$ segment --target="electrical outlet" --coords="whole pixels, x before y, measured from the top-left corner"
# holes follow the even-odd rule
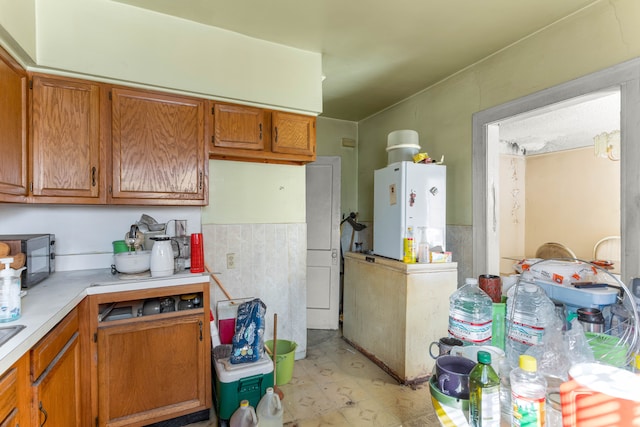
[[[228,253],[227,256],[227,269],[234,269],[235,267],[235,253]]]

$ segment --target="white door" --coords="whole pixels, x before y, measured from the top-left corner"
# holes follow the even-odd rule
[[[340,282],[340,234],[339,230],[340,212],[340,157],[318,157],[316,161],[306,165],[306,211],[307,233],[307,328],[312,329],[338,329],[339,325]]]

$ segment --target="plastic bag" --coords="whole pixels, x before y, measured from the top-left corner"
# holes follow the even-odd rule
[[[565,332],[564,337],[564,343],[567,354],[571,354],[571,365],[584,362],[594,362],[595,359],[592,350],[587,341],[587,339],[582,326],[578,320],[575,318],[570,321],[570,329]]]
[[[568,372],[571,362],[568,357],[569,353],[566,352],[563,340],[562,322],[560,318],[556,316],[551,326],[545,328],[545,332],[541,344],[535,345],[529,348],[525,354],[535,357],[537,361],[537,368],[544,376],[560,378],[564,380],[568,380]]]
[[[259,361],[264,350],[264,337],[266,305],[258,298],[249,301],[242,303],[238,308],[234,335],[232,339],[232,349],[230,357],[230,363],[235,364]]]

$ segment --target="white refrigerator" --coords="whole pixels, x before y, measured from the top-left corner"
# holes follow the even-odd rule
[[[398,260],[403,260],[403,240],[407,234],[408,228],[412,226],[415,243],[419,245],[423,231],[432,250],[439,246],[445,251],[446,201],[446,166],[433,164],[418,164],[408,161],[404,161],[391,164],[374,172],[374,205],[373,250],[374,254]]]

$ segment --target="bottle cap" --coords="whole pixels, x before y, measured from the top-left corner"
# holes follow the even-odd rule
[[[520,355],[519,360],[519,367],[523,370],[529,372],[536,372],[537,370],[537,361],[533,356],[527,355]]]
[[[15,270],[10,267],[11,263],[15,262],[13,257],[6,257],[8,258],[4,258],[0,259],[0,263],[4,265],[4,269],[0,270],[0,277],[15,277]]]
[[[477,354],[477,360],[479,363],[486,364],[490,364],[491,362],[491,353],[490,353],[486,351],[479,351]]]
[[[240,403],[240,407],[248,407],[249,405],[249,401],[247,400],[242,400]]]

